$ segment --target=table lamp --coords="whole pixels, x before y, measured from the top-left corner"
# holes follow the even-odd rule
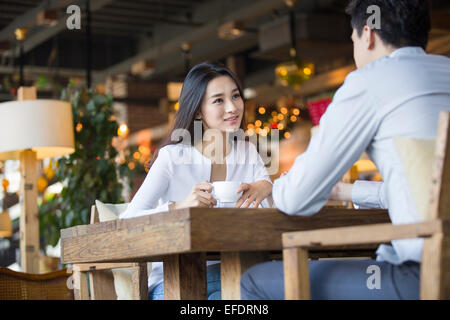
[[[35,88],[20,87],[18,93],[18,101],[0,103],[0,160],[20,160],[21,181],[20,186],[21,207],[20,226],[20,251],[22,272],[39,273],[39,223],[37,197],[38,193],[37,188],[38,173],[37,168],[37,160],[45,158],[65,155],[74,152],[74,135],[72,109],[71,103],[55,100],[37,100]]]

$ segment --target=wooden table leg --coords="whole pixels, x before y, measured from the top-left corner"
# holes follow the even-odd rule
[[[164,271],[164,298],[167,300],[198,300],[207,299],[206,263],[206,253],[191,253],[187,254],[170,255],[163,260]]]
[[[241,274],[250,267],[256,264],[269,260],[269,253],[259,251],[257,252],[221,252],[221,290],[222,300],[241,300],[240,285]]]

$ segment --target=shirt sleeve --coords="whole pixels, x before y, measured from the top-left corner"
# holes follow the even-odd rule
[[[134,196],[127,209],[120,217],[121,219],[126,218],[130,218],[161,212],[168,211],[168,203],[165,203],[158,206],[158,202],[162,195],[166,193],[167,191],[171,175],[170,160],[168,152],[164,147],[159,152],[157,158],[151,167],[143,183]]]
[[[360,208],[375,208],[388,209],[386,196],[384,185],[385,186],[383,182],[373,181],[368,181],[358,180],[353,184],[352,193],[352,202]]]
[[[297,157],[292,167],[287,174],[274,181],[273,196],[276,207],[287,214],[298,215],[313,215],[321,209],[328,199],[333,186],[341,179],[344,174],[359,158],[366,149],[375,135],[378,125],[376,110],[373,99],[366,90],[364,78],[357,71],[349,74],[344,83],[337,91],[332,102],[321,119],[318,132],[312,138],[306,151]]]

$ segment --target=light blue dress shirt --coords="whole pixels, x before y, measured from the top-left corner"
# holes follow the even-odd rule
[[[413,202],[406,178],[405,172],[394,145],[393,137],[402,136],[419,139],[432,139],[436,137],[439,112],[443,110],[450,110],[450,59],[443,56],[427,54],[420,47],[406,47],[395,50],[391,55],[379,59],[349,74],[344,83],[337,91],[332,102],[321,119],[318,132],[313,136],[306,152],[297,157],[293,166],[287,174],[274,182],[273,195],[275,206],[283,212],[293,215],[313,215],[323,207],[333,187],[365,151],[376,165],[383,179],[383,183],[359,181],[355,183],[352,194],[353,202],[364,207],[387,208],[393,224],[407,224],[419,221],[419,216]],[[408,260],[421,262],[423,239],[405,239],[392,241],[392,246],[381,245],[377,251],[377,260],[398,264]]]

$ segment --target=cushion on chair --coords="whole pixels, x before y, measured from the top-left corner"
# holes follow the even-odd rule
[[[98,200],[95,200],[95,204],[98,212],[99,214],[99,218],[100,222],[110,221],[113,220],[118,219],[119,215],[127,209],[128,205],[128,203],[120,204],[106,204]]]
[[[132,292],[132,273],[131,268],[118,268],[116,269],[112,269],[114,280],[114,284],[117,297],[118,300],[129,300],[133,299]],[[119,215],[127,209],[128,203],[120,204],[106,204],[98,200],[95,200],[95,204],[99,215],[99,222],[109,221],[113,220],[118,219]],[[152,269],[151,267],[151,263],[147,263],[147,271],[149,276]]]
[[[428,210],[430,198],[432,174],[432,170],[435,148],[435,139],[423,140],[401,137],[395,137],[394,141],[396,149],[403,164],[408,183],[412,197],[421,221],[427,220],[428,214]]]

